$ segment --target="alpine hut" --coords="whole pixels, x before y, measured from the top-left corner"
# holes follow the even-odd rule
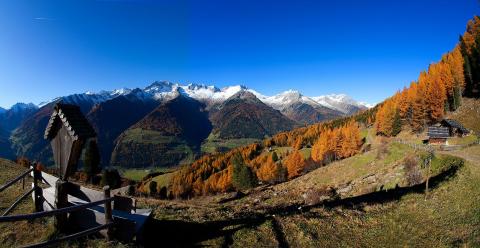
[[[467,129],[460,123],[454,120],[450,119],[445,119],[441,121],[440,125],[443,127],[447,127],[449,131],[449,136],[452,137],[456,136],[458,137],[462,137],[470,134],[470,131]]]
[[[428,129],[427,136],[428,134],[428,143],[431,144],[443,145],[446,144],[447,140],[450,136],[449,135],[449,131],[447,127],[437,126],[429,126]]]
[[[93,128],[82,113],[79,107],[75,105],[57,103],[47,125],[44,136],[45,139],[50,141],[53,152],[54,160],[62,180],[67,180],[68,176],[72,175],[77,170],[77,164],[84,146],[88,140],[96,140],[96,134]]]

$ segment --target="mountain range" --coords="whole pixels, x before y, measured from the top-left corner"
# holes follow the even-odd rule
[[[371,107],[367,104],[358,102],[343,94],[312,97],[303,96],[300,92],[291,90],[272,96],[265,96],[254,90],[240,85],[220,88],[198,84],[183,85],[159,80],[144,88],[129,89],[125,88],[95,93],[89,92],[59,97],[39,105],[18,103],[8,110],[0,109],[0,156],[8,157],[25,156],[31,159],[36,159],[48,164],[52,162],[50,145],[43,139],[43,133],[55,103],[60,102],[78,105],[97,132],[103,166],[110,165],[130,167],[170,166],[193,160],[202,153],[202,146],[211,141],[232,142],[244,139],[260,139],[299,126],[349,115]],[[218,146],[219,150],[231,148]]]

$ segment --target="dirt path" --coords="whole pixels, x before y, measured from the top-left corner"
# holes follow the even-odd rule
[[[445,151],[437,152],[441,154],[446,154],[460,157],[471,163],[475,165],[480,166],[480,145],[476,145],[478,146],[472,146],[461,150],[449,151]]]

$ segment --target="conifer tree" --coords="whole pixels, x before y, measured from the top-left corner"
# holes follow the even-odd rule
[[[244,161],[242,157],[239,153],[238,153],[233,156],[232,161],[233,168],[232,183],[236,190],[245,190],[253,187],[256,185],[257,181],[255,176],[249,167],[244,164]]]

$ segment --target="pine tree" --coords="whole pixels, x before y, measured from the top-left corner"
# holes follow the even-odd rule
[[[272,160],[275,162],[279,161],[278,160],[278,156],[276,152],[274,151],[273,150],[272,156]]]
[[[238,153],[237,152],[232,159],[233,170],[232,181],[233,186],[238,190],[245,190],[253,187],[256,185],[257,181],[255,176],[251,170],[246,164],[245,166],[242,156]]]
[[[392,129],[392,136],[395,136],[401,132],[402,124],[400,115],[399,111],[395,111],[393,122]]]
[[[152,180],[151,182],[150,180],[149,186],[149,190],[150,196],[156,196],[157,194],[157,182]]]

